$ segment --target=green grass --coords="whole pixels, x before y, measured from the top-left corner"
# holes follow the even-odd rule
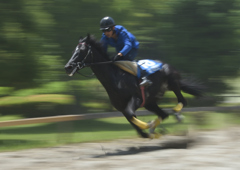
[[[107,119],[102,119],[84,120],[68,122],[51,123],[30,125],[19,126],[0,128],[0,151],[16,150],[21,149],[33,148],[38,147],[46,147],[59,145],[69,143],[89,142],[94,141],[110,140],[120,138],[128,138],[133,136],[137,137],[136,133],[128,122],[123,118],[111,118]]]
[[[0,98],[0,106],[9,105],[14,105],[28,103],[33,103],[40,102],[38,103],[45,102],[55,103],[62,104],[68,104],[73,103],[74,99],[73,96],[69,95],[55,94],[40,94],[42,95],[38,95],[22,96],[9,96]]]
[[[17,126],[0,128],[0,151],[8,151],[24,149],[43,147],[47,147],[73,143],[89,142],[98,141],[102,141],[127,138],[137,138],[138,136],[136,132],[123,116],[116,118],[95,119],[89,120],[83,120],[67,122],[52,123],[38,124]],[[236,112],[229,113],[213,112],[193,112],[185,114],[185,122],[181,124],[177,124],[173,116],[164,121],[156,130],[157,131],[161,130],[161,126],[166,129],[168,134],[173,134],[178,135],[190,128],[202,130],[211,130],[215,129],[224,128],[234,125],[240,125],[240,115]],[[156,118],[155,114],[150,116],[139,116],[138,118],[143,121],[147,122]],[[1,122],[2,121],[14,119],[14,117],[9,116],[0,118]]]
[[[122,138],[137,138],[138,136],[136,132],[124,117],[120,118],[111,118],[101,119],[85,120],[68,122],[50,123],[8,127],[0,128],[0,151],[7,151],[40,147],[44,147],[55,146],[70,143],[74,143],[98,141],[110,140]],[[76,80],[65,82],[52,82],[37,88],[32,89],[16,90],[6,87],[0,87],[0,95],[5,96],[0,98],[0,106],[10,106],[19,105],[32,102],[44,102],[63,104],[70,104],[76,101],[72,95],[65,95],[67,91],[76,90],[81,93],[81,97],[97,96],[96,100],[82,102],[81,105],[94,109],[106,108],[108,103],[99,103],[99,98],[103,99],[108,98],[106,92],[97,79],[90,79],[78,81]],[[240,125],[240,115],[236,112],[225,113],[219,112],[193,112],[184,114],[186,119],[183,124],[177,124],[174,118],[172,116],[161,124],[167,129],[167,133],[172,134],[178,134],[184,131],[188,128],[192,128],[202,130],[209,130],[221,128],[224,128],[230,125]],[[165,103],[161,102],[161,107],[173,107],[176,103],[176,98],[173,92],[167,92],[164,97],[170,99]],[[20,116],[0,116],[0,121],[19,119],[24,118]],[[156,118],[154,114],[153,116],[141,116],[138,118],[146,122],[147,122]],[[192,96],[184,93],[183,95],[187,98],[192,98]],[[161,129],[158,127],[157,131]]]
[[[13,120],[22,119],[23,117],[19,115],[11,115],[1,116],[0,114],[0,122],[3,121]]]

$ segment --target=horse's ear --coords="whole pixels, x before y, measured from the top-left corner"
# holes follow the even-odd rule
[[[79,41],[80,44],[81,42],[83,38],[84,37],[80,36]]]
[[[90,34],[88,32],[86,40],[87,44],[90,40]]]

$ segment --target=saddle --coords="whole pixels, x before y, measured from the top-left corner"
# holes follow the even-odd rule
[[[132,61],[115,61],[114,64],[123,70],[133,75],[138,77],[139,79],[141,76],[144,70],[144,76],[147,76],[156,72],[160,70],[165,67],[163,65],[160,61],[145,59],[144,60]],[[145,97],[144,86],[142,87],[140,87],[142,95],[143,101],[141,105],[142,108],[145,104]]]
[[[157,71],[161,70],[163,66],[163,63],[159,62],[161,61],[146,59],[142,59],[144,60],[132,61],[115,61],[114,64],[123,70],[133,75],[138,77],[139,79],[141,76],[143,70],[145,72],[145,76],[147,76],[156,72]]]

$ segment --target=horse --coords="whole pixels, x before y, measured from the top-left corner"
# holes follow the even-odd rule
[[[101,42],[96,40],[92,35],[88,34],[85,38],[80,39],[78,44],[73,53],[72,56],[65,66],[65,71],[69,76],[73,76],[78,71],[86,67],[90,67],[96,77],[101,83],[106,90],[112,105],[125,116],[128,121],[136,130],[141,137],[146,138],[158,138],[160,134],[153,131],[164,119],[168,118],[169,114],[162,110],[157,103],[159,99],[161,99],[165,91],[169,90],[174,92],[177,98],[178,102],[177,106],[172,109],[179,113],[183,107],[187,105],[187,101],[180,92],[182,91],[197,97],[202,96],[202,89],[200,85],[183,81],[179,73],[172,67],[168,64],[164,63],[162,69],[148,76],[149,80],[151,80],[152,84],[144,89],[144,94],[139,85],[139,78],[118,67],[110,58],[106,51],[103,50]],[[147,123],[138,119],[135,113],[136,110],[142,106],[149,111],[155,113],[158,117],[154,120]],[[149,134],[144,130],[150,129]]]

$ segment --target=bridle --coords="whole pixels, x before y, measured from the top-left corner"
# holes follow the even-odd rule
[[[90,75],[85,75],[79,72],[79,70],[84,69],[82,68],[89,67],[94,65],[109,64],[114,62],[112,61],[101,62],[95,63],[93,61],[93,54],[91,45],[89,45],[84,42],[85,43],[80,43],[77,45],[83,44],[88,47],[88,51],[86,55],[81,62],[73,63],[77,65],[74,70],[73,70],[71,74],[74,74],[76,72],[81,75],[86,77],[90,77],[94,76],[94,73],[93,73]],[[92,62],[90,63],[85,63],[85,61],[90,54]]]
[[[93,59],[93,54],[91,48],[91,46],[86,44],[87,43],[80,43],[77,45],[83,44],[88,47],[88,51],[86,55],[81,62],[77,62],[77,65],[78,69],[81,69],[88,66],[89,65],[85,63],[85,61],[90,54],[91,54],[92,61]]]

